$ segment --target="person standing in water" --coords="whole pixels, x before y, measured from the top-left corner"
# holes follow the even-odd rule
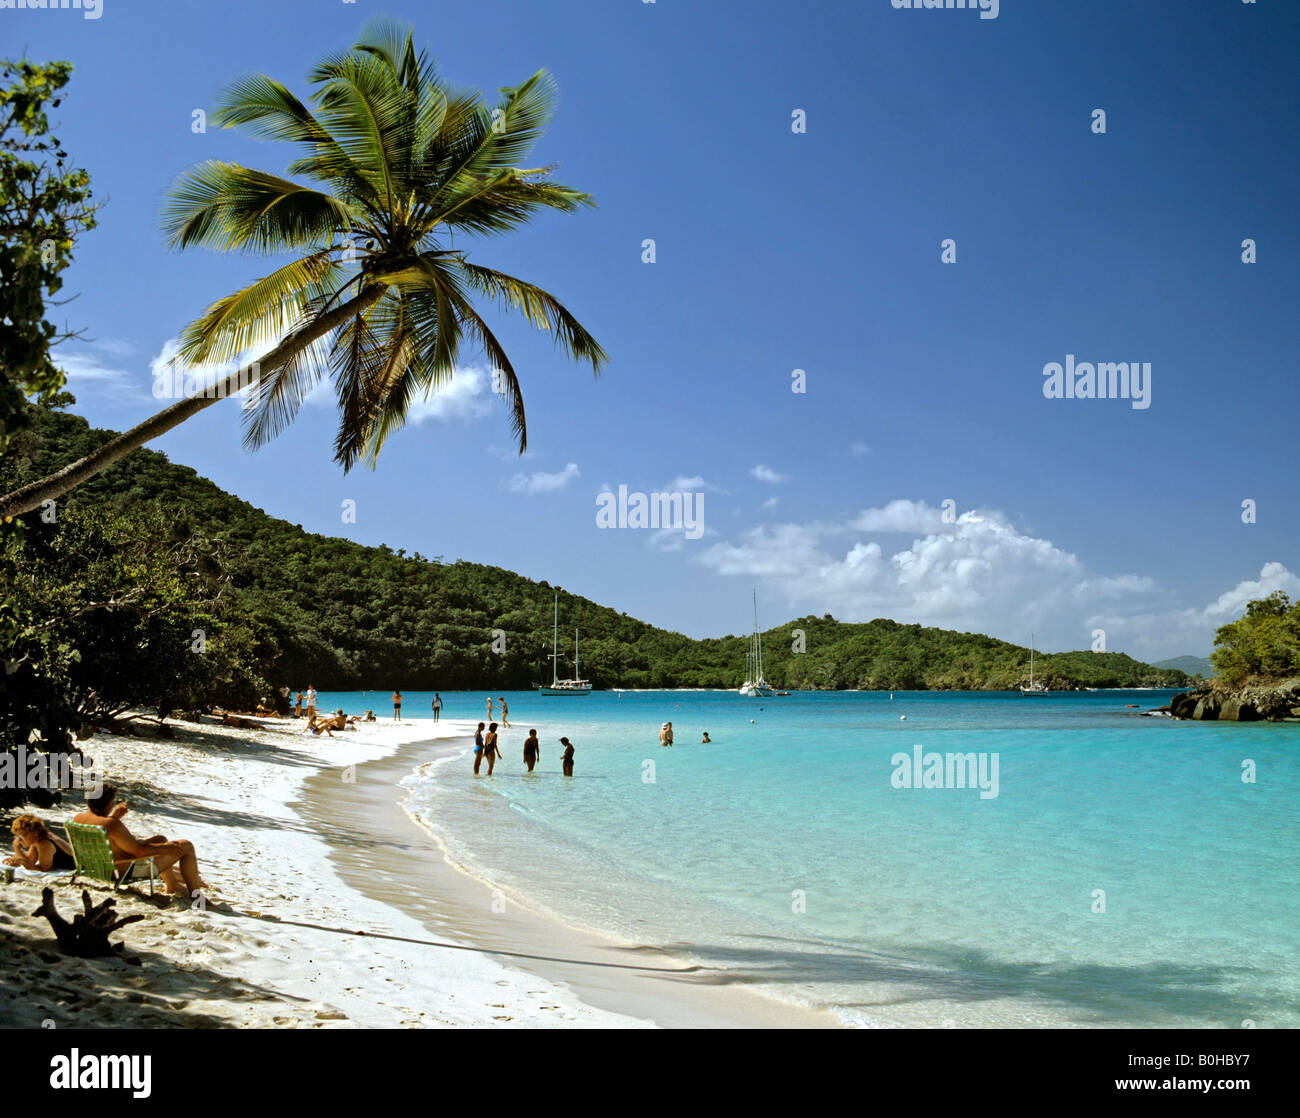
[[[440,713],[442,706],[442,701],[439,693],[436,693],[432,701],[433,720],[437,723],[440,719]]]
[[[499,703],[501,711],[501,723],[505,728],[509,728],[507,703],[505,697],[501,696],[499,699]]]
[[[492,697],[490,695],[487,699],[487,717],[490,722],[493,718],[494,712],[494,706]]]
[[[401,716],[402,696],[401,691],[395,691],[392,698],[394,706],[394,720],[400,720]]]
[[[528,771],[533,772],[535,764],[540,760],[540,746],[536,729],[531,729],[523,747],[523,758]]]
[[[488,763],[488,775],[492,776],[496,758],[500,756],[500,751],[498,745],[497,722],[492,722],[488,727],[488,732],[484,741],[483,754]]]
[[[474,760],[473,770],[475,775],[479,775],[481,762],[483,758],[484,740],[483,732],[485,728],[485,723],[479,722],[475,735]]]
[[[702,740],[701,744],[711,744],[711,740],[707,731],[704,731]]]
[[[573,760],[574,754],[574,747],[567,737],[562,737],[558,740],[565,747],[562,758],[563,775],[572,777],[574,764]]]

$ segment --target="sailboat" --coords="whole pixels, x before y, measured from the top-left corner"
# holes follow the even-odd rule
[[[559,679],[558,674],[558,591],[555,597],[555,613],[553,643],[553,650],[550,656],[553,664],[552,680],[549,685],[539,685],[538,690],[541,695],[545,696],[589,694],[592,690],[591,682],[578,678],[578,641],[579,631],[575,628],[574,677],[569,679]]]
[[[756,591],[754,591],[754,627],[747,656],[746,677],[739,690],[739,695],[747,697],[770,697],[774,695],[774,690],[766,681],[763,674],[761,636],[758,628],[756,598]]]
[[[1028,685],[1022,684],[1019,689],[1023,695],[1041,696],[1049,694],[1049,690],[1045,684],[1034,682],[1033,671],[1034,656],[1033,635],[1031,632],[1031,638],[1030,677]]]

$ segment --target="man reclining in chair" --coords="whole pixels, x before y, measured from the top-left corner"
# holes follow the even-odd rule
[[[98,795],[89,792],[86,797],[88,810],[75,816],[72,822],[103,827],[114,853],[116,867],[120,874],[136,859],[152,857],[170,894],[194,897],[207,886],[199,873],[194,845],[187,840],[168,841],[165,836],[157,835],[145,840],[137,840],[121,820],[127,809],[125,802],[114,806],[117,790],[106,783]]]

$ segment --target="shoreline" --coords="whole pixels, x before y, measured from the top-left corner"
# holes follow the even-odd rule
[[[159,832],[193,841],[209,890],[207,904],[149,894],[147,883],[113,892],[101,883],[23,877],[0,887],[0,921],[8,948],[0,954],[0,1027],[117,1028],[202,1027],[273,1028],[518,1027],[612,1028],[644,1024],[631,1016],[592,1009],[540,977],[525,976],[463,945],[430,942],[425,927],[395,907],[381,904],[343,882],[333,868],[332,842],[373,842],[363,831],[324,830],[292,809],[308,777],[338,778],[349,769],[389,755],[403,742],[465,734],[465,722],[376,724],[331,738],[303,735],[302,724],[267,719],[255,730],[174,721],[172,739],[95,736],[85,748],[131,808],[125,820],[137,835]],[[60,955],[47,921],[30,915],[48,884],[64,917],[79,909],[83,887],[95,903],[114,897],[119,915],[143,917],[112,937],[124,950],[110,957],[77,959]],[[73,795],[61,805],[38,813],[56,828],[80,809]]]
[[[718,969],[695,966],[658,947],[617,940],[594,930],[575,927],[523,903],[509,900],[490,883],[467,873],[449,861],[438,838],[406,811],[402,781],[423,764],[468,750],[470,739],[405,741],[383,757],[358,765],[347,796],[338,796],[338,784],[324,773],[304,780],[293,809],[312,822],[341,824],[343,832],[373,835],[378,841],[362,844],[328,837],[334,870],[349,887],[421,923],[432,935],[456,940],[460,950],[479,952],[519,973],[553,984],[592,1009],[633,1017],[640,1022],[668,1028],[839,1028],[842,1023],[830,1012],[786,1003],[745,988],[745,977]]]

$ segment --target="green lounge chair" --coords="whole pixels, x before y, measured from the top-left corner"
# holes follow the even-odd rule
[[[73,850],[76,866],[69,883],[75,882],[78,874],[113,886],[116,892],[123,884],[134,880],[136,872],[142,862],[148,863],[150,895],[154,896],[154,884],[156,868],[152,856],[146,856],[133,860],[120,874],[116,868],[114,854],[105,831],[101,826],[68,822],[65,827],[68,840]]]

